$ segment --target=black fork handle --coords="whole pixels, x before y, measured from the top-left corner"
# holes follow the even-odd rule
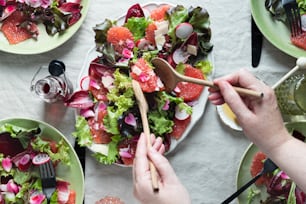
[[[251,185],[254,183],[262,176],[263,172],[261,172],[258,174],[247,183],[239,189],[233,194],[224,201],[223,200],[222,204],[228,204],[237,197],[245,190]]]

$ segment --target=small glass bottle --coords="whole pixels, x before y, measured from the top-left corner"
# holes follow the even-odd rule
[[[46,67],[41,66],[34,76],[31,82],[31,91],[33,92],[46,102],[51,103],[58,101],[63,101],[69,97],[72,92],[73,91],[71,82],[68,80],[65,74],[65,64],[62,62],[58,60],[52,60],[49,64],[48,69],[48,73]]]

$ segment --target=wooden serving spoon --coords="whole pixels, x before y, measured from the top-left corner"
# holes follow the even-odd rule
[[[152,146],[151,141],[150,131],[147,117],[147,113],[149,109],[148,106],[147,102],[141,88],[139,84],[136,80],[132,80],[132,85],[134,92],[138,105],[140,111],[143,128],[144,133],[147,139],[147,147],[149,148]],[[159,189],[157,178],[157,172],[155,167],[151,161],[149,161],[150,173],[151,173],[152,185],[154,192],[157,192]]]
[[[185,76],[175,71],[175,69],[165,60],[161,58],[153,58],[152,61],[151,61],[155,68],[154,70],[156,74],[160,77],[165,86],[167,91],[171,91],[172,90],[176,87],[177,83],[184,81],[206,86],[213,87],[217,89],[219,88],[217,86],[213,84],[213,82],[201,79]],[[239,87],[234,87],[235,90],[241,95],[249,95],[254,96],[260,98],[261,98],[265,95],[261,92],[257,92],[252,90]]]

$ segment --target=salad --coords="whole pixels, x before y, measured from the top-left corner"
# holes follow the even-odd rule
[[[174,6],[162,4],[151,9],[143,9],[138,3],[129,8],[125,16],[118,20],[111,20],[107,19],[94,27],[97,56],[89,64],[88,72],[80,81],[80,89],[72,94],[65,104],[78,110],[78,116],[76,120],[76,130],[73,134],[77,139],[80,146],[86,146],[93,150],[95,159],[104,164],[122,164],[128,166],[132,164],[139,135],[142,131],[141,119],[132,86],[132,79],[138,81],[147,100],[149,107],[148,116],[150,131],[156,135],[162,137],[167,151],[169,151],[172,141],[180,139],[192,119],[193,108],[198,102],[204,88],[203,86],[184,82],[180,82],[174,90],[166,93],[164,84],[155,73],[151,60],[156,57],[165,59],[179,72],[185,75],[202,79],[207,78],[212,71],[212,65],[207,57],[212,50],[209,14],[203,7],[187,8],[181,5]]]
[[[0,204],[6,204],[15,203],[19,204],[26,203],[35,204],[48,203],[42,191],[42,187],[39,172],[39,165],[51,160],[54,166],[61,165],[69,166],[70,164],[69,148],[62,138],[59,142],[57,142],[44,138],[39,127],[27,129],[8,123],[6,123],[0,126],[0,135],[1,139],[0,148]],[[75,203],[76,195],[74,190],[69,187],[70,183],[60,178],[57,178],[57,190],[52,194],[51,203],[65,203],[70,204]]]
[[[301,21],[302,33],[297,36],[291,36],[290,39],[292,43],[293,44],[298,47],[303,49],[306,50],[306,0],[296,0],[300,11],[301,17]],[[282,5],[282,0],[265,0],[265,6],[273,18],[277,20],[282,22],[287,23],[287,19],[285,11]]]
[[[0,0],[0,30],[8,40],[9,44],[17,44],[31,38],[36,40],[40,32],[38,25],[43,24],[48,35],[53,36],[56,34],[61,34],[67,29],[71,26],[75,24],[81,17],[81,0]]]
[[[304,204],[306,201],[306,195],[290,178],[285,172],[278,168],[271,174],[265,174],[255,183],[258,188],[251,188],[248,192],[248,203],[253,203],[253,200],[257,197],[263,192],[259,189],[266,189],[267,196],[265,200],[261,200],[261,203],[266,204],[273,203],[296,204]],[[253,177],[257,175],[263,167],[263,162],[267,157],[263,152],[259,151],[254,155],[250,168],[250,172]],[[296,130],[291,134],[295,137],[303,141],[305,140],[305,136]],[[260,188],[264,186],[266,188]]]

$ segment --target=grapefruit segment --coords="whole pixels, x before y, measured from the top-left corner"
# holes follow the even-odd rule
[[[1,29],[4,35],[7,39],[10,45],[11,44],[17,44],[28,39],[32,37],[32,36],[26,29],[19,26],[25,19],[21,12],[17,11],[15,11],[15,12],[5,19],[2,24]]]

